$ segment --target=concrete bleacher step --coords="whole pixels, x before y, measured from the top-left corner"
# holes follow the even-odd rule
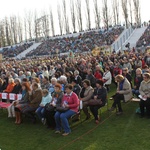
[[[124,50],[128,49],[124,46],[128,43],[130,43],[130,48],[136,47],[136,44],[137,42],[143,34],[147,28],[148,27],[140,27],[142,28],[138,28],[134,30],[134,31],[127,41],[124,43],[123,50]]]
[[[21,53],[16,56],[17,59],[20,59],[26,56],[26,54],[33,50],[34,49],[36,49],[41,43],[42,42],[38,43],[35,43],[27,49]]]

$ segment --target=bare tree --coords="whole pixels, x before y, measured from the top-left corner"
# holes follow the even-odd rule
[[[108,8],[108,1],[107,0],[103,0],[103,4],[102,11],[104,24],[107,30],[109,29],[109,24],[110,20]]]
[[[125,24],[128,29],[128,0],[121,0],[122,8],[125,21]]]
[[[83,24],[82,20],[83,22],[82,13],[82,9],[81,0],[77,0],[76,3],[77,15],[77,19],[79,31],[82,31],[83,29]]]
[[[86,17],[87,25],[87,29],[91,29],[91,22],[90,11],[90,7],[89,0],[85,0],[86,8]]]
[[[115,25],[119,24],[119,0],[112,0],[112,4],[113,14],[113,19],[114,17],[113,21],[114,19],[114,23]]]
[[[62,13],[60,4],[58,4],[57,7],[58,20],[59,24],[60,33],[62,36],[63,32],[63,23],[64,25],[63,20]]]
[[[7,17],[5,17],[5,32],[7,45],[11,45],[11,36],[9,30],[9,22]]]
[[[49,19],[47,18],[49,18],[46,12],[44,11],[43,10],[42,17],[40,19],[41,25],[41,29],[42,37],[43,35],[46,39],[49,35]]]
[[[0,22],[0,45],[1,47],[5,47],[6,45],[5,30],[4,32],[5,28],[4,25],[4,21],[2,19]]]
[[[13,44],[16,44],[17,42],[17,20],[16,16],[12,16],[11,18],[10,16],[10,27],[13,39]]]
[[[34,35],[37,41],[38,39],[39,35],[40,37],[39,32],[39,24],[38,20],[37,11],[35,9],[34,14]]]
[[[138,27],[139,25],[140,27],[141,21],[141,15],[140,8],[140,4],[139,0],[133,0],[134,7],[135,13],[135,21]]]
[[[62,3],[62,10],[64,17],[64,24],[65,32],[68,33],[70,32],[69,26],[69,22],[68,17],[66,4],[66,0],[63,0]]]
[[[54,22],[54,17],[53,13],[52,8],[49,9],[50,13],[49,11],[50,15],[50,21],[51,25],[52,35],[53,37],[55,35],[55,31]]]
[[[29,12],[26,12],[25,16],[26,24],[26,29],[30,39],[32,39],[32,35],[33,29],[32,31],[33,19],[33,13],[31,11],[27,11]]]
[[[128,4],[129,2],[129,12],[130,16],[129,14],[130,18],[129,20],[131,21],[129,21],[132,26],[133,22],[133,1],[131,0],[129,0]]]
[[[18,33],[16,34],[18,34],[18,38],[19,42],[22,42],[23,40],[23,28],[21,27],[23,27],[21,18],[18,16],[18,24],[17,25],[18,29]]]
[[[100,20],[101,22],[100,15],[100,11],[98,5],[98,0],[93,0],[94,6],[94,15],[96,27],[97,28],[99,29],[100,27]]]
[[[28,35],[27,30],[27,25],[26,18],[24,18],[24,29],[25,41],[27,41],[27,33]]]
[[[76,32],[76,15],[75,8],[75,4],[73,0],[70,0],[70,4],[71,18],[73,28],[73,32]]]

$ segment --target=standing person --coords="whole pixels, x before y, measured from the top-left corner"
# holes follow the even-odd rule
[[[121,100],[124,100],[125,102],[129,101],[132,97],[132,92],[131,85],[127,79],[121,75],[117,75],[115,78],[115,80],[117,83],[117,89],[116,93],[113,97],[114,101],[111,108],[110,107],[109,111],[113,111],[116,107],[117,106],[118,106],[118,110],[117,115],[119,115],[123,113],[123,111],[121,105]]]
[[[141,94],[141,99],[139,104],[140,106],[141,113],[141,117],[144,117],[145,115],[144,110],[145,106],[146,108],[147,117],[150,118],[150,74],[148,73],[144,73],[143,76],[143,81],[141,83],[139,90],[140,96]]]
[[[56,129],[55,133],[60,133],[61,129],[61,124],[62,122],[62,126],[64,130],[63,136],[67,136],[71,131],[68,120],[69,117],[70,119],[70,117],[78,112],[79,100],[77,95],[72,91],[73,89],[72,85],[71,84],[67,84],[69,85],[66,85],[65,90],[66,94],[63,96],[62,101],[62,106],[66,108],[68,108],[68,110],[64,112],[56,111],[55,116],[56,125]]]

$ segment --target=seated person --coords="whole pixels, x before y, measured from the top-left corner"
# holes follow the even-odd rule
[[[62,98],[63,96],[63,92],[61,90],[62,86],[60,84],[56,84],[54,89],[55,89],[52,95],[52,100],[49,104],[48,106],[48,103],[45,107],[45,115],[47,126],[47,128],[55,128],[56,126],[56,125],[55,121],[54,116],[56,112],[56,107],[57,105],[61,105]]]
[[[77,80],[73,79],[75,80],[72,80],[73,92],[75,92],[77,95],[78,97],[81,90],[81,87],[78,83],[77,85]]]
[[[117,90],[115,95],[113,96],[114,102],[112,105],[112,106],[109,110],[109,111],[113,111],[116,107],[116,105],[118,106],[118,110],[117,115],[119,115],[123,113],[123,111],[121,105],[121,100],[124,100],[125,102],[129,101],[132,97],[132,92],[131,85],[127,78],[126,78],[121,75],[117,75],[115,78],[115,80],[117,83]]]
[[[20,124],[22,119],[21,118],[21,110],[26,106],[29,101],[29,92],[31,91],[30,86],[31,85],[27,82],[23,82],[25,83],[22,83],[22,96],[21,100],[19,100],[13,101],[13,102],[10,107],[12,108],[7,110],[9,110],[14,109],[11,107],[15,107],[15,113],[16,119],[15,123],[18,124]]]
[[[140,105],[141,117],[142,119],[145,115],[144,109],[146,106],[146,114],[149,119],[150,117],[150,73],[144,73],[143,76],[143,81],[141,83],[139,90],[139,92],[142,97],[139,104]]]
[[[35,123],[36,119],[33,113],[38,107],[41,102],[42,98],[42,91],[39,87],[38,83],[33,83],[32,86],[32,92],[30,92],[29,97],[29,101],[26,105],[21,111],[21,113],[25,114],[27,116],[33,120],[33,123]]]
[[[68,120],[69,117],[70,119],[70,117],[78,112],[79,102],[78,96],[72,91],[73,89],[72,85],[70,84],[69,84],[65,86],[65,90],[66,94],[65,93],[62,99],[62,107],[67,108],[69,109],[63,112],[61,112],[58,110],[56,111],[55,116],[56,128],[56,132],[54,133],[60,133],[61,129],[63,126],[64,131],[63,136],[67,136],[71,131]],[[62,125],[62,127],[60,126]]]
[[[134,88],[132,90],[133,95],[137,95],[135,96],[138,97],[140,95],[139,90],[140,85],[143,80],[142,74],[142,70],[139,68],[136,69],[136,74],[134,80]]]
[[[45,111],[45,106],[46,104],[51,102],[52,98],[51,95],[50,95],[48,90],[47,89],[43,89],[42,92],[42,100],[39,106],[36,111],[36,113],[41,121],[42,121],[43,124],[44,122],[44,117],[45,119],[44,115]]]
[[[42,79],[41,87],[42,89],[46,89],[49,90],[50,85],[49,78],[47,76],[43,76],[45,77]]]
[[[54,93],[54,88],[57,83],[57,79],[54,77],[51,78],[51,83],[49,89],[50,94],[52,95],[53,91]]]
[[[91,100],[91,99],[93,95],[94,89],[92,88],[89,80],[85,79],[83,82],[83,89],[82,87],[81,91],[79,95],[79,99],[83,102],[83,112],[85,113],[86,117],[85,121],[86,119],[87,121],[90,117],[90,113],[88,111],[88,107],[86,102],[90,100]]]
[[[104,106],[105,106],[106,102],[107,92],[106,88],[103,86],[104,84],[102,80],[97,80],[96,83],[96,88],[94,90],[93,97],[92,95],[92,100],[91,100],[87,102],[88,104],[86,105],[90,106],[90,109],[95,119],[95,123],[98,124],[100,119],[98,115],[98,109]]]
[[[11,93],[13,90],[15,86],[14,79],[13,78],[9,78],[9,82],[6,88],[3,92],[7,93]],[[6,102],[6,100],[1,100],[4,102]]]

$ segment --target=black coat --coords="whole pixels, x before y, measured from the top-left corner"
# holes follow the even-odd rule
[[[96,97],[97,95],[97,99],[100,99],[102,101],[102,105],[105,105],[107,96],[107,91],[105,87],[100,88],[102,89],[98,88],[100,89],[96,88],[95,87],[94,92],[92,98],[93,100],[95,95]]]

